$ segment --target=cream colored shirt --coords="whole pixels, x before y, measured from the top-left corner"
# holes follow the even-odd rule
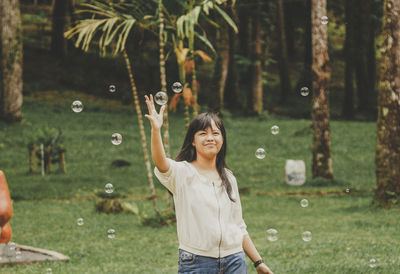
[[[232,186],[232,198],[236,200],[235,203],[230,200],[221,180],[212,180],[200,174],[194,166],[186,161],[178,162],[167,158],[170,164],[168,172],[162,173],[155,167],[154,171],[156,176],[159,180],[167,189],[173,193],[177,223],[177,232],[179,243],[179,248],[198,255],[217,258],[224,257],[243,250],[242,246],[243,236],[247,234],[246,225],[242,217],[242,210],[236,178],[230,170],[226,169],[226,173]]]

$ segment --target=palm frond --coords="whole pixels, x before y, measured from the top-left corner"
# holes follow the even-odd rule
[[[150,15],[144,13],[146,12],[152,12],[150,1],[144,0],[139,0],[129,3],[114,3],[104,0],[106,1],[93,1],[90,3],[85,3],[81,5],[84,8],[77,10],[77,13],[83,13],[88,14],[91,18],[79,20],[76,25],[65,33],[65,38],[70,39],[76,36],[75,46],[81,48],[85,51],[88,51],[91,44],[95,38],[98,39],[99,49],[102,54],[105,54],[106,48],[115,42],[115,46],[113,50],[114,55],[124,50],[128,37],[133,26],[138,23],[143,27],[149,26],[152,24],[147,22]],[[101,32],[100,36],[95,35]]]

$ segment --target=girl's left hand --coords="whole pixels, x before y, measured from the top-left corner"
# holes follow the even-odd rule
[[[265,263],[260,263],[262,264],[258,265],[256,269],[258,274],[273,274],[273,273],[268,267]]]

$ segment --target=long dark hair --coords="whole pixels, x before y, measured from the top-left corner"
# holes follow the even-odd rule
[[[220,177],[222,181],[222,184],[225,188],[227,192],[228,196],[231,201],[236,202],[231,196],[232,192],[232,187],[227,176],[225,168],[228,168],[225,162],[225,158],[227,150],[227,143],[226,132],[222,120],[214,113],[207,113],[209,112],[200,114],[192,120],[187,130],[184,142],[178,155],[175,159],[177,161],[182,161],[193,162],[197,157],[196,150],[192,144],[194,140],[194,136],[196,132],[207,129],[207,128],[212,126],[212,122],[213,120],[221,132],[223,139],[223,143],[221,149],[217,155],[216,162],[216,167]]]

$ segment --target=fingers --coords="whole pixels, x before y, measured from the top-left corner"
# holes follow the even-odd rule
[[[152,115],[153,109],[151,105],[151,102],[148,96],[147,95],[143,96],[145,97],[145,101],[150,115]]]
[[[167,106],[163,105],[160,110],[160,115],[162,116],[165,110],[165,107]]]

